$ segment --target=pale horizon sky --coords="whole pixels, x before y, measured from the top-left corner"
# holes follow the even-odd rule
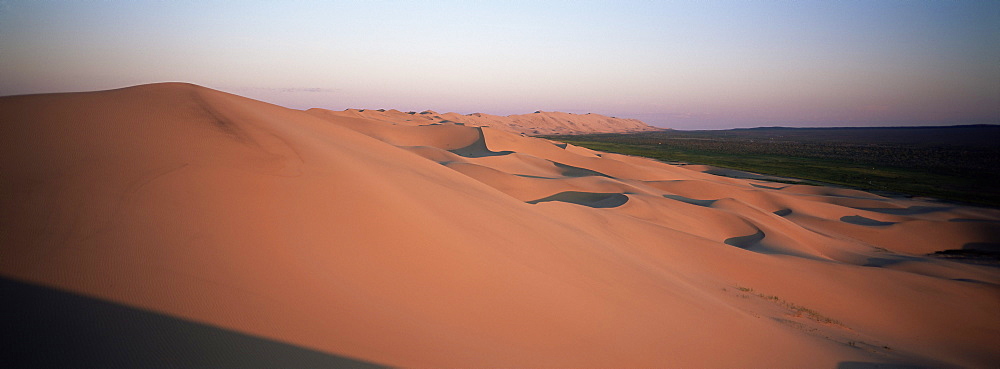
[[[541,110],[599,114],[640,119],[652,125],[681,129],[711,129],[766,126],[880,126],[1000,123],[1000,1],[550,1],[543,2],[499,1],[33,1],[0,0],[0,95],[109,89],[163,81],[185,81],[297,109],[316,107],[338,110],[349,108],[452,111],[460,113],[521,114]]]

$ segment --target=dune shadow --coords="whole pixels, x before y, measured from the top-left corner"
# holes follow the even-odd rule
[[[838,363],[837,369],[923,369],[927,367],[903,364],[883,363],[849,361],[848,361]]]
[[[758,229],[756,233],[750,235],[733,237],[724,240],[724,243],[728,245],[738,247],[743,249],[747,249],[753,246],[761,241],[765,238],[765,234],[762,230]]]
[[[712,206],[717,200],[699,200],[677,195],[664,194],[663,197],[666,198],[686,203],[699,206],[708,207]]]
[[[758,188],[774,190],[781,190],[788,187],[790,186],[785,186],[775,187],[767,186],[756,184],[750,183],[751,186]]]
[[[865,226],[887,226],[892,225],[897,223],[895,222],[885,222],[872,219],[857,215],[851,216],[844,216],[840,218],[840,221],[851,224]]]
[[[871,257],[867,259],[866,263],[861,266],[868,267],[883,267],[901,263],[906,262],[917,262],[926,261],[925,259],[918,257],[902,255],[895,255],[891,257]]]
[[[909,215],[917,215],[940,211],[945,211],[953,209],[953,207],[943,207],[921,206],[912,206],[907,208],[856,208],[856,209],[884,214],[908,216]]]
[[[620,193],[594,193],[588,192],[566,191],[540,199],[529,201],[526,203],[533,204],[544,202],[557,201],[571,203],[596,208],[614,208],[625,204],[629,200],[627,195]]]
[[[487,147],[485,137],[481,127],[476,127],[478,138],[471,144],[467,146],[449,151],[457,155],[468,158],[474,158],[509,155],[515,152],[512,151],[504,151],[496,152],[491,150]]]
[[[588,169],[579,167],[572,166],[564,164],[557,162],[553,162],[554,165],[561,170],[561,175],[568,177],[578,177],[597,176],[601,176],[605,177],[614,178],[603,173]]]
[[[792,214],[793,211],[790,209],[786,208],[784,209],[780,209],[773,212],[773,214],[778,215],[776,216],[784,217],[789,215]]]
[[[521,174],[512,174],[513,176],[525,178],[542,179],[561,179],[558,177],[549,177],[533,175]]]
[[[0,277],[0,315],[5,319],[0,360],[8,368],[216,368],[380,368],[384,366],[330,354],[151,312],[55,289]]]
[[[962,278],[954,278],[950,280],[956,281],[969,283],[987,285],[993,285],[993,283],[988,282],[974,279]]]

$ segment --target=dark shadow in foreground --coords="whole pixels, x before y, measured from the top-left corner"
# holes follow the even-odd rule
[[[0,335],[0,360],[5,368],[147,368],[151,367],[216,368],[379,368],[383,366],[329,354],[150,312],[54,289],[0,277],[0,314],[4,321]]]

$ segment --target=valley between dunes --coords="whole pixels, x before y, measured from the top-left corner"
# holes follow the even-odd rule
[[[702,166],[675,166],[647,159],[606,153],[490,128],[427,121],[399,111],[374,117],[358,111],[293,110],[189,84],[167,83],[96,92],[1,97],[2,151],[0,276],[367,363],[400,367],[609,368],[861,368],[883,363],[924,367],[996,367],[1000,362],[1000,268],[931,256],[933,252],[958,249],[995,251],[1000,243],[1000,211],[919,199],[888,198],[855,190],[721,177]]]

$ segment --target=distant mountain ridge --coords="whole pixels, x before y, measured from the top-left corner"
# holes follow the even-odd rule
[[[501,116],[482,113],[462,114],[450,112],[440,113],[430,110],[419,112],[404,112],[393,109],[380,109],[376,110],[364,109],[349,109],[342,111],[326,111],[335,114],[392,122],[398,124],[416,125],[437,124],[459,124],[471,126],[486,126],[509,132],[531,135],[558,135],[600,133],[623,133],[659,131],[664,129],[650,126],[641,120],[612,117],[592,113],[580,114],[538,111],[528,114]]]

